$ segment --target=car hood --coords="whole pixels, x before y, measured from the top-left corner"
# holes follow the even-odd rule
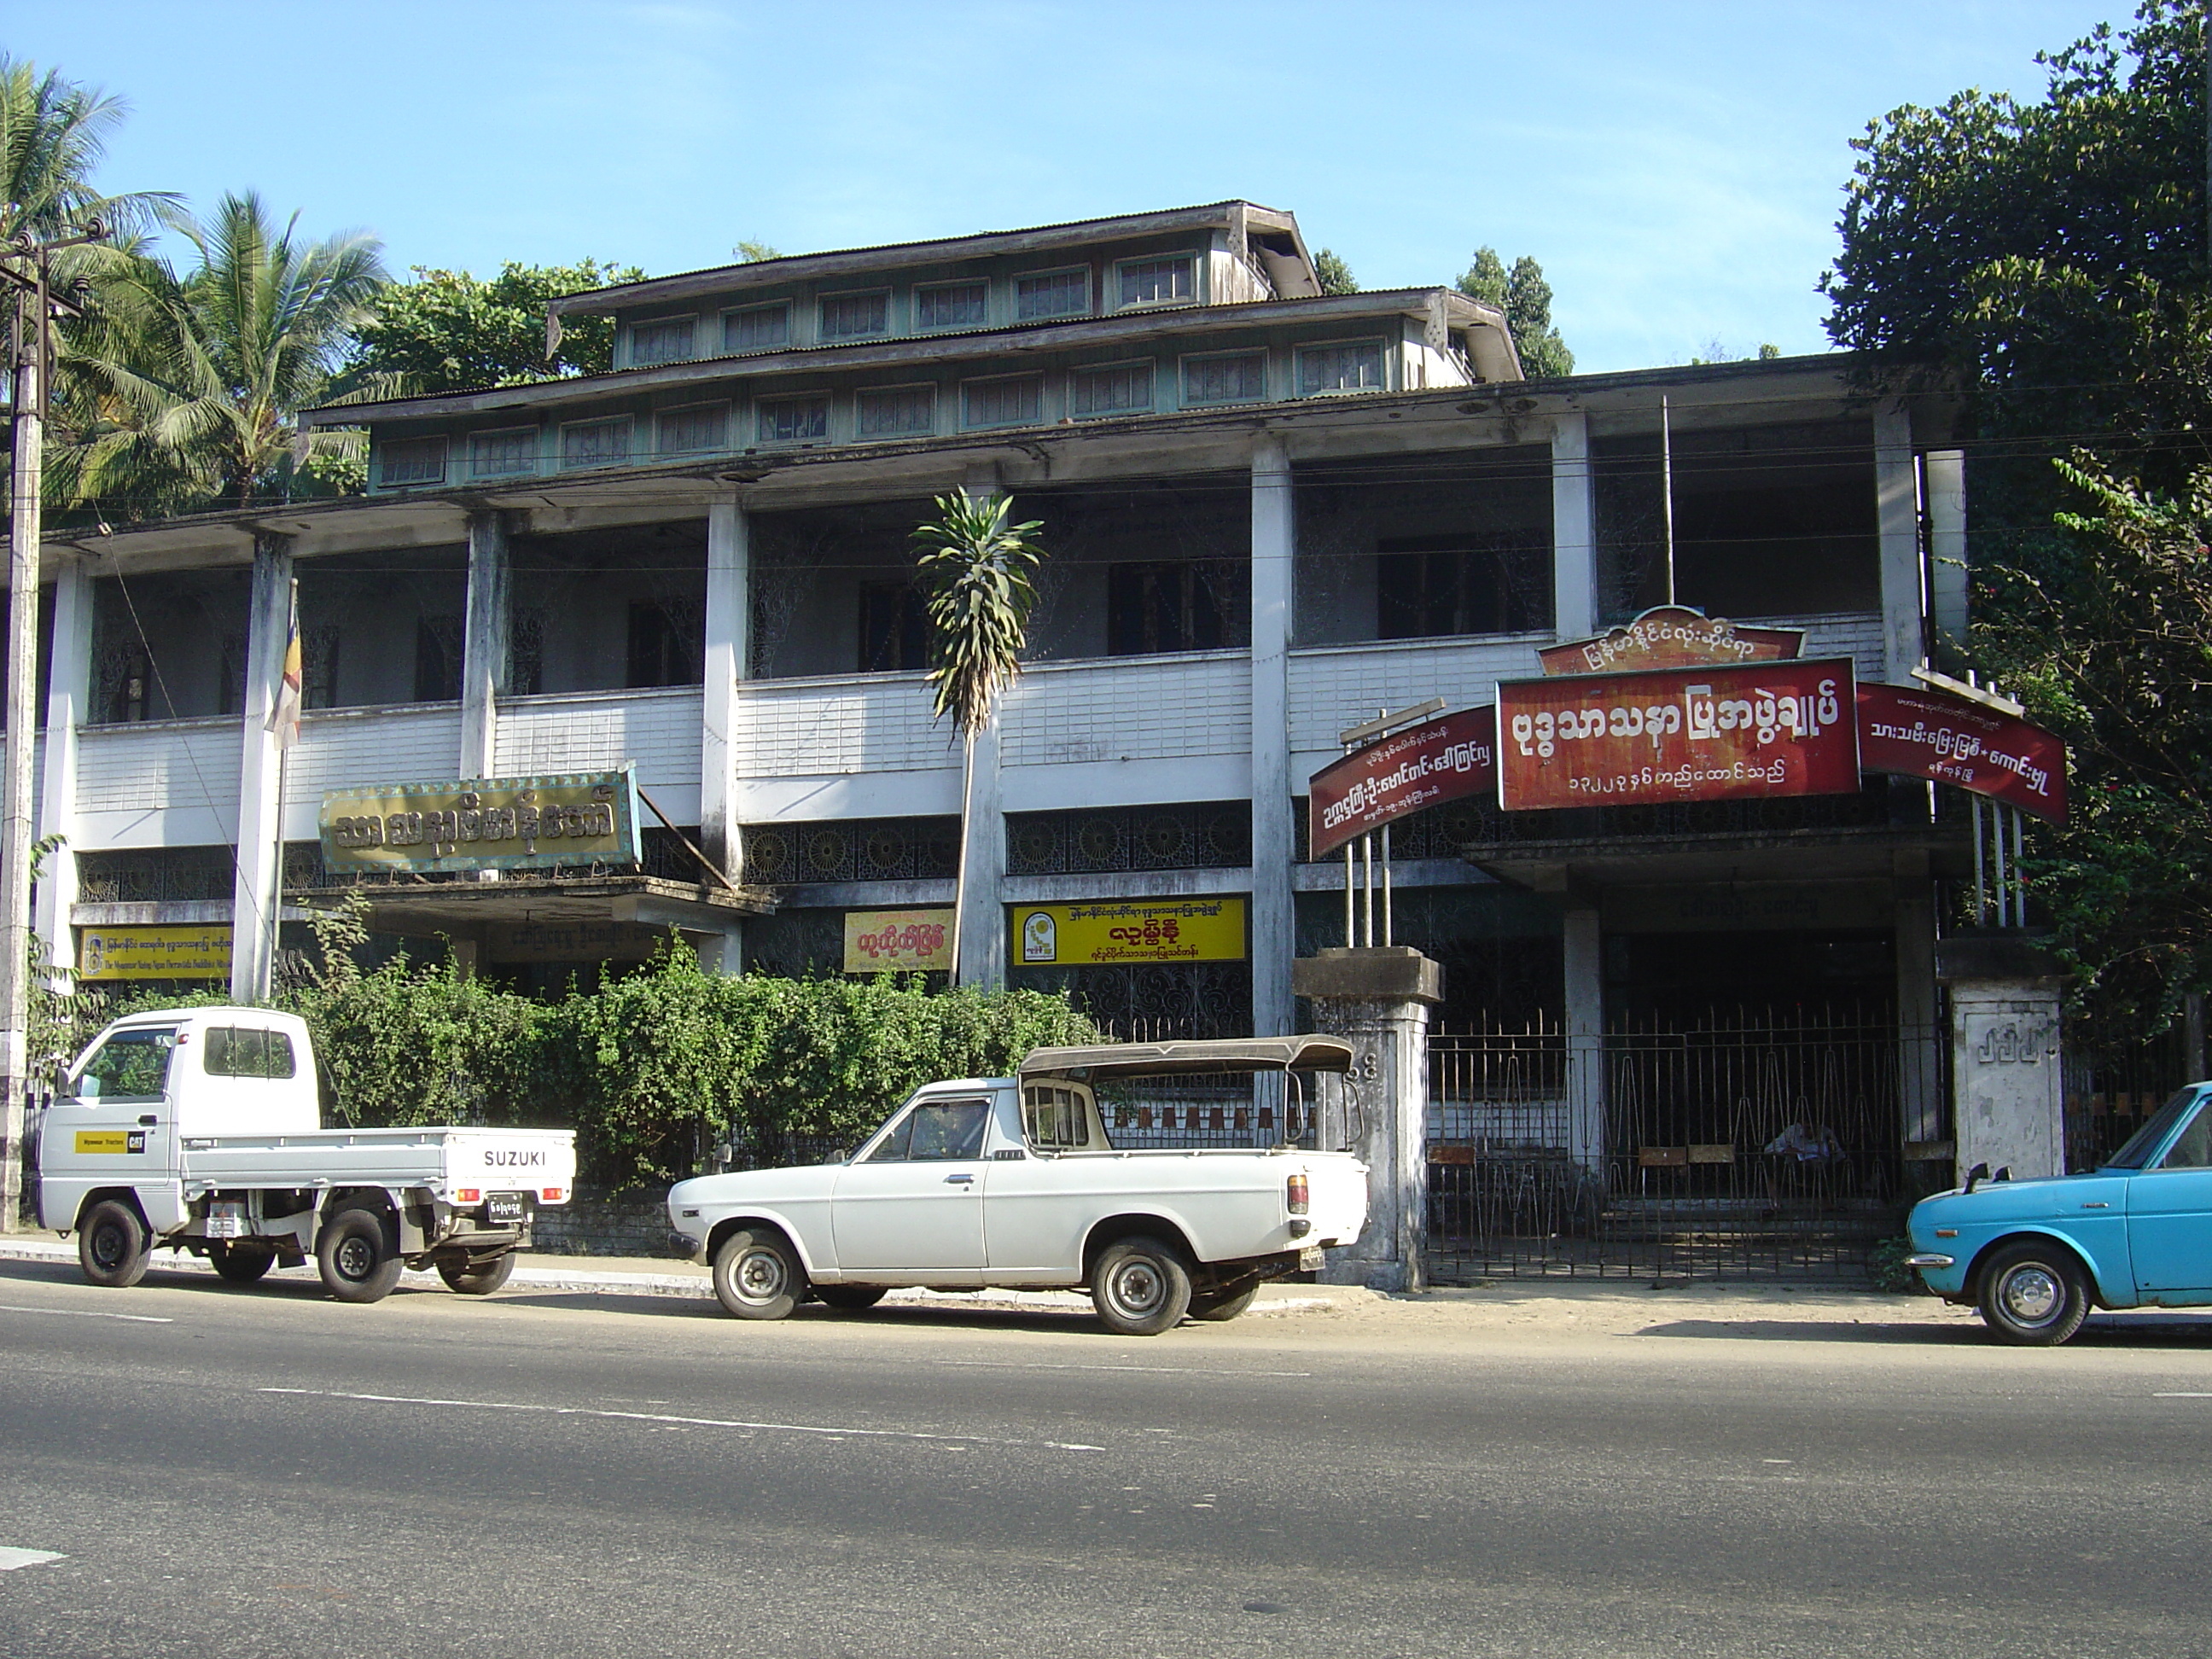
[[[1973,1224],[2077,1215],[2085,1203],[2103,1202],[2117,1212],[2124,1208],[2126,1183],[2131,1171],[2094,1171],[2077,1175],[1980,1183],[1972,1194],[1955,1188],[1923,1200],[1914,1207],[1911,1220],[1913,1226]]]
[[[734,1172],[692,1178],[675,1184],[670,1190],[668,1202],[671,1207],[740,1203],[775,1204],[812,1198],[827,1198],[842,1164],[822,1164],[791,1168]]]

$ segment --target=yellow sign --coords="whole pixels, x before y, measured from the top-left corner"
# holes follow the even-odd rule
[[[78,1130],[74,1135],[74,1151],[80,1155],[143,1153],[146,1150],[146,1136],[143,1131],[111,1130]]]
[[[229,924],[140,925],[80,928],[78,977],[82,980],[186,979],[228,980],[232,954],[232,929]]]
[[[641,860],[639,806],[633,771],[399,785],[329,792],[324,798],[320,825],[324,863],[333,871],[433,871],[537,868],[592,864],[637,865]]]
[[[844,917],[844,970],[848,973],[902,971],[950,971],[953,964],[953,908],[896,911],[847,911]]]
[[[1012,909],[1014,959],[1022,965],[1104,964],[1136,962],[1242,961],[1246,956],[1245,900],[1240,898],[1020,906]]]

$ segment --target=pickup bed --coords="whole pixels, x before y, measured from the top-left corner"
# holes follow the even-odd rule
[[[717,1297],[738,1317],[781,1318],[810,1297],[847,1311],[871,1306],[892,1287],[1088,1287],[1102,1322],[1123,1334],[1155,1334],[1188,1317],[1224,1321],[1244,1310],[1263,1281],[1321,1265],[1321,1247],[1352,1243],[1365,1219],[1367,1168],[1351,1155],[1282,1145],[1247,1149],[1116,1150],[1109,1139],[1094,1087],[1108,1079],[1346,1070],[1352,1051],[1333,1037],[1293,1037],[1036,1051],[1017,1077],[935,1083],[919,1091],[848,1159],[835,1164],[702,1176],[677,1184],[668,1196],[672,1225],[713,1266]]]
[[[566,1203],[574,1187],[574,1154],[570,1132],[465,1127],[326,1129],[321,1124],[309,1032],[296,1017],[253,1008],[198,1008],[129,1017],[106,1028],[70,1068],[37,1134],[37,1204],[43,1225],[77,1235],[81,1268],[93,1283],[125,1287],[141,1279],[157,1246],[205,1256],[226,1280],[252,1284],[279,1261],[296,1266],[313,1255],[326,1288],[341,1301],[374,1302],[391,1291],[403,1267],[434,1267],[454,1291],[486,1295],[505,1283],[538,1206]]]

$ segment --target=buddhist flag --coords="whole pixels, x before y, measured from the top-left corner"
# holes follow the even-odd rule
[[[267,729],[275,735],[279,750],[289,749],[297,739],[302,700],[303,668],[297,604],[297,581],[293,584],[288,635],[281,680],[275,705],[267,723]]]

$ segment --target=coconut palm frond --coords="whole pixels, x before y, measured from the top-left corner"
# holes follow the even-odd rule
[[[933,690],[933,718],[952,714],[956,729],[970,742],[988,726],[997,699],[1018,673],[1027,620],[1036,598],[1030,578],[1043,554],[1030,538],[1042,526],[1038,520],[1010,526],[1011,498],[1001,495],[984,501],[957,494],[935,499],[939,519],[918,526],[910,538],[921,550],[917,562],[927,589],[926,609],[933,631],[927,681]]]

